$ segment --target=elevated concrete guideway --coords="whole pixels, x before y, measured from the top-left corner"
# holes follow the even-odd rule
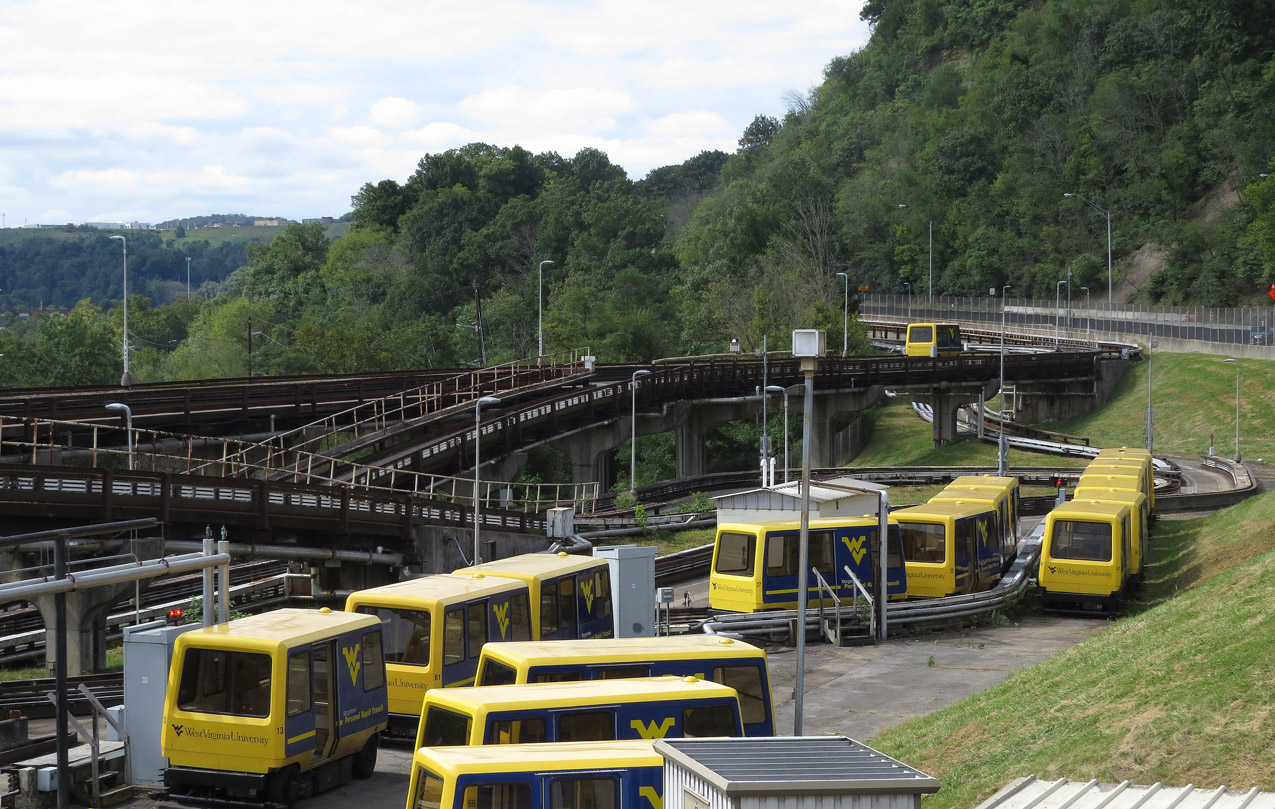
[[[475,439],[481,441],[481,457],[492,464],[513,457],[500,471],[506,480],[519,473],[518,454],[541,443],[554,446],[571,457],[575,482],[604,482],[610,479],[606,458],[634,432],[631,413],[636,406],[639,435],[677,430],[678,475],[702,473],[705,435],[711,427],[735,418],[748,417],[760,407],[760,389],[765,385],[792,386],[803,382],[798,359],[770,359],[764,366],[760,358],[732,356],[671,361],[648,366],[598,366],[589,378],[575,378],[548,390],[504,392],[501,404],[483,409],[480,436],[475,435],[473,408],[459,404],[449,419],[440,418],[429,432],[421,432],[415,424],[387,425],[371,448],[365,441],[358,476],[350,472],[351,482],[382,485],[396,471],[467,473],[471,470]],[[934,432],[938,443],[954,438],[956,407],[994,393],[1000,369],[999,358],[980,354],[939,358],[883,356],[821,359],[814,383],[818,401],[815,423],[817,464],[834,465],[833,415],[865,409],[875,402],[885,388],[905,390],[931,398],[941,416]],[[1101,352],[1089,350],[1013,356],[1006,359],[1005,378],[1016,383],[1078,384],[1087,390],[1100,375]],[[631,375],[636,368],[651,371],[634,382]]]

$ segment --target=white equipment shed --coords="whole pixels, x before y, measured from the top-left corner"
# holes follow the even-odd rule
[[[887,809],[920,809],[922,795],[939,791],[938,780],[842,735],[816,737],[770,737],[661,739],[654,746],[665,757],[663,809]]]
[[[736,522],[789,521],[799,520],[801,515],[801,482],[793,482],[769,488],[761,488],[715,497],[718,523]],[[878,514],[879,492],[890,488],[882,484],[845,477],[812,482],[810,491],[811,518],[872,516]]]

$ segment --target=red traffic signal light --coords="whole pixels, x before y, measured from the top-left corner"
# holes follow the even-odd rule
[[[1055,476],[1053,480],[1053,485],[1057,488],[1064,488],[1068,485],[1066,479],[1061,476]]]
[[[167,620],[169,624],[180,624],[183,614],[183,610],[180,608],[171,608],[167,614]]]

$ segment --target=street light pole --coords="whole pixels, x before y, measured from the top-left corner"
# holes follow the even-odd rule
[[[1148,451],[1153,451],[1153,433],[1154,429],[1152,399],[1153,360],[1154,354],[1154,349],[1158,346],[1158,342],[1151,340],[1148,345],[1148,377],[1145,444]]]
[[[1236,375],[1236,403],[1235,426],[1235,441],[1236,447],[1235,460],[1238,464],[1242,459],[1240,445],[1240,365],[1237,359],[1227,358],[1224,362],[1234,364]]]
[[[845,287],[843,301],[843,344],[842,357],[847,356],[848,338],[848,274],[844,272],[837,272],[836,275],[843,278],[845,283]]]
[[[190,268],[191,258],[187,256],[185,258],[187,273],[187,296],[189,297],[191,294],[191,281]]]
[[[765,389],[764,394],[775,393],[783,395],[784,419],[784,435],[785,483],[789,482],[788,476],[789,458],[788,454],[789,444],[788,437],[789,433],[788,428],[788,400],[787,389],[781,386],[773,385],[768,385]],[[771,485],[775,484],[772,478]]]
[[[641,369],[632,373],[631,378],[631,437],[630,492],[636,494],[636,381],[638,377],[649,375],[652,371]]]
[[[1060,291],[1063,284],[1067,283],[1065,279],[1057,282],[1056,287],[1056,324],[1055,333],[1056,351],[1060,346],[1060,328],[1061,314]]]
[[[543,336],[543,268],[545,264],[554,264],[553,260],[544,260],[539,263],[538,272],[538,356],[543,357],[544,353]]]
[[[1069,267],[1066,280],[1068,292],[1067,305],[1067,321],[1069,338],[1070,340],[1073,327],[1072,303],[1072,286],[1071,282],[1072,276],[1072,272]]]
[[[116,234],[108,238],[121,241],[123,249],[123,372],[120,385],[126,387],[131,386],[129,337],[128,330],[128,291],[127,268],[127,241],[125,236]]]
[[[910,323],[912,317],[911,300],[911,288],[910,282],[904,282],[907,296],[907,304],[908,320]]]
[[[130,406],[123,403],[114,402],[104,405],[107,410],[124,413],[126,428],[126,440],[128,463],[129,471],[134,471],[134,447],[132,425],[132,414]],[[140,625],[140,580],[136,580],[135,585],[135,623]],[[131,536],[136,537],[135,531]]]
[[[502,399],[492,396],[483,396],[476,400],[475,407],[474,458],[473,509],[473,565],[482,563],[480,551],[480,481],[481,415],[481,409],[484,405],[499,404]]]
[[[1112,255],[1112,234],[1111,213],[1109,209],[1105,209],[1099,206],[1080,195],[1068,192],[1063,195],[1066,198],[1076,197],[1087,205],[1105,216],[1106,220],[1107,230],[1108,286],[1108,302],[1109,304],[1113,301],[1112,280],[1113,276]]]
[[[109,403],[103,406],[109,410],[123,413],[125,418],[127,438],[126,442],[128,457],[128,468],[131,472],[134,468],[134,456],[131,408],[127,404],[121,403]]]
[[[1090,334],[1091,329],[1090,292],[1089,288],[1082,285],[1081,290],[1086,294],[1086,334]]]
[[[1006,305],[1006,295],[1011,285],[1003,285],[1002,290],[1001,306],[1002,312],[1000,351],[999,392],[1000,400],[1000,427],[998,439],[998,476],[1004,477],[1007,473],[1006,422],[1005,407],[1006,399],[1004,389],[1005,337],[1006,327],[1005,321]]]

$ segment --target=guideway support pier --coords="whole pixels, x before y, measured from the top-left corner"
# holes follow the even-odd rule
[[[103,671],[106,666],[106,620],[113,606],[135,595],[135,586],[132,582],[74,590],[65,594],[67,631],[67,674],[71,676]],[[9,573],[21,570],[25,571],[21,576],[5,575],[6,580],[31,578],[31,569],[41,564],[40,549],[23,548],[0,552],[0,568]],[[120,553],[133,555],[137,559],[154,559],[163,555],[163,540],[159,538],[122,539]],[[33,602],[43,619],[46,630],[51,632],[55,624],[55,595],[35,596]],[[52,674],[56,662],[55,645],[50,643],[46,645],[46,669]],[[140,583],[144,589],[147,581]]]
[[[619,417],[552,441],[551,445],[567,454],[572,463],[574,482],[608,482],[610,478],[610,454],[634,433],[640,436],[676,431],[676,472],[679,477],[703,475],[705,468],[705,446],[708,433],[715,427],[729,421],[754,418],[762,408],[760,396],[739,397],[676,402],[666,405],[658,412],[637,412],[636,426],[626,417]],[[812,462],[818,466],[836,466],[841,459],[835,457],[838,445],[834,417],[840,413],[866,410],[876,404],[884,393],[879,385],[870,388],[816,391],[814,411]]]
[[[944,383],[918,391],[910,391],[908,395],[912,401],[929,404],[933,413],[933,439],[936,446],[948,444],[957,438],[957,411],[963,406],[991,398],[998,393],[998,381],[994,379],[987,382],[955,383]]]

